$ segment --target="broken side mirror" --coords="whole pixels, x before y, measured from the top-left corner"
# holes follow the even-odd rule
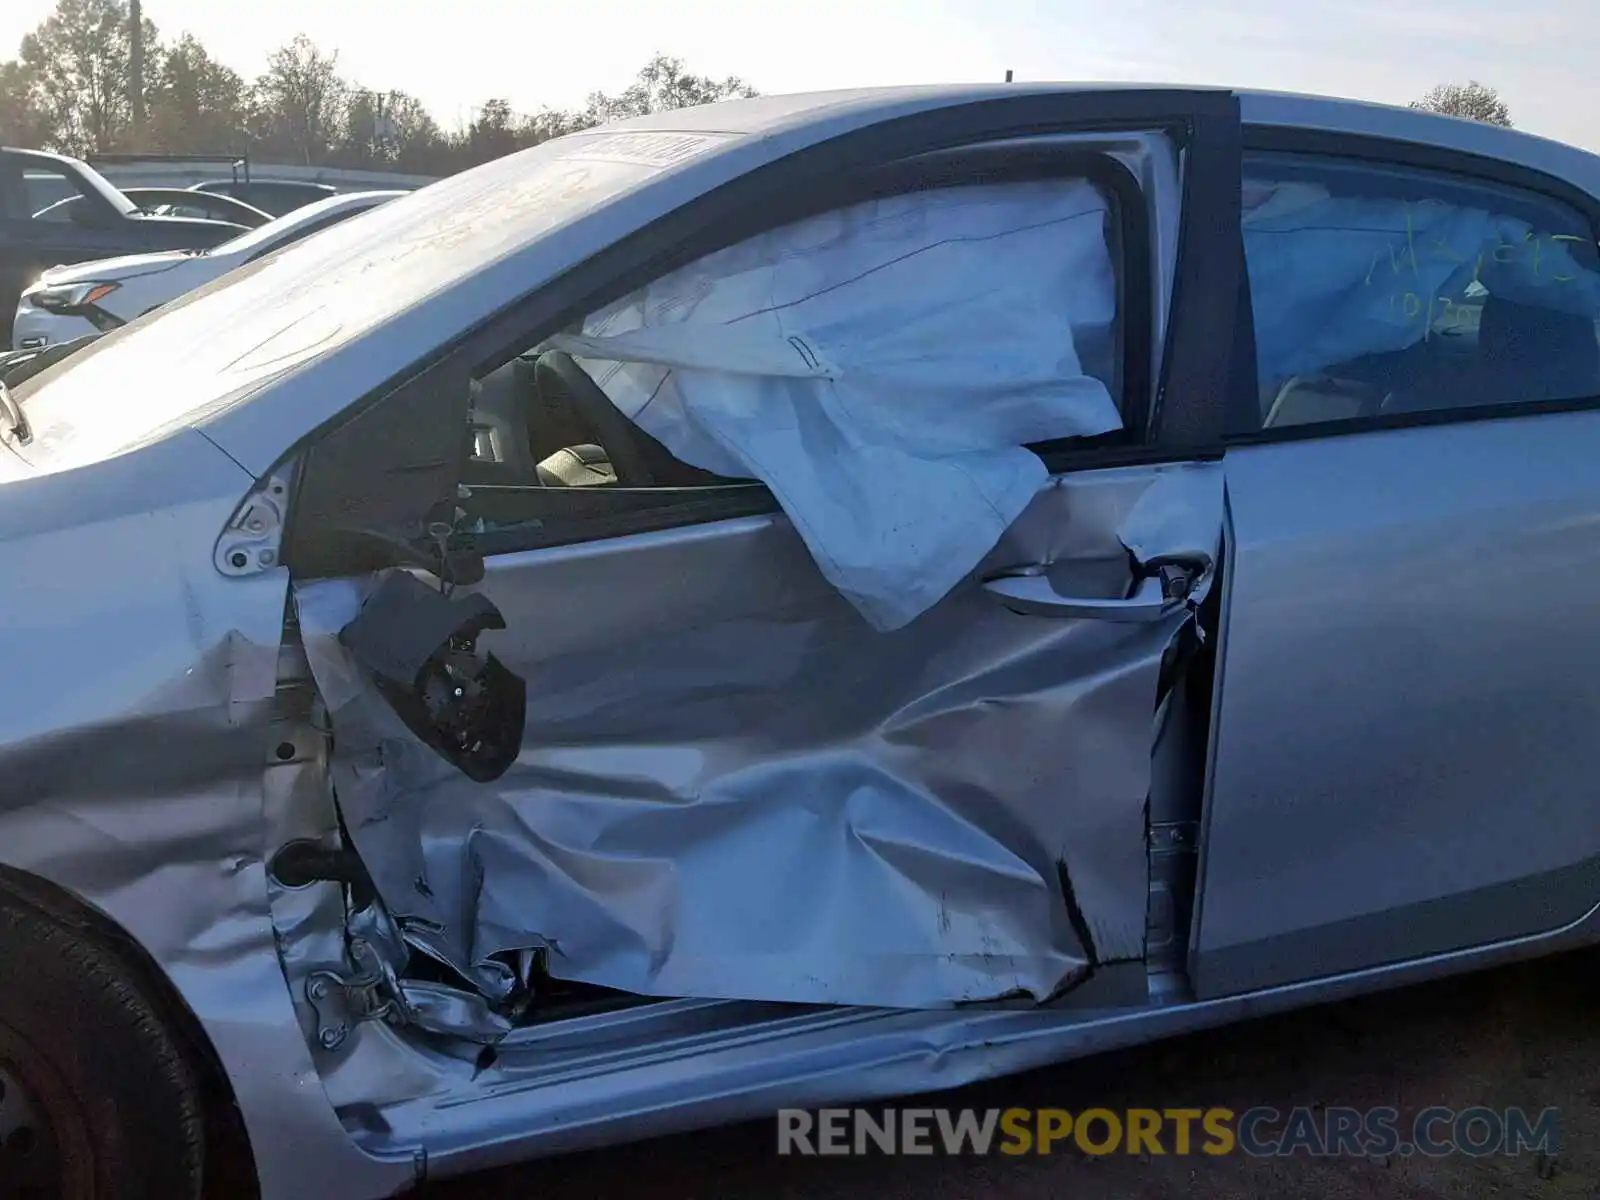
[[[526,709],[525,681],[505,668],[492,654],[478,651],[477,640],[484,630],[506,628],[506,621],[492,602],[480,594],[446,595],[403,569],[391,572],[338,637],[399,717],[416,736],[475,782],[489,782],[502,776],[520,752]]]

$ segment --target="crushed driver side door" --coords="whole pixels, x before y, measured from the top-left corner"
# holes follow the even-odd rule
[[[441,538],[473,560],[455,587],[404,569],[295,582],[300,629],[337,738],[332,777],[344,821],[397,935],[506,1012],[554,978],[641,995],[922,1008],[1063,994],[1106,964],[1143,958],[1151,890],[1147,831],[1152,749],[1168,709],[1158,703],[1197,645],[1195,612],[1214,582],[1224,519],[1220,463],[1196,460],[1228,384],[1238,249],[1210,232],[1237,226],[1237,122],[1231,96],[1161,93],[1159,110],[1117,127],[925,159],[860,189],[618,294],[576,294],[591,317],[562,331],[529,329],[531,352],[472,363],[478,428]],[[587,426],[594,438],[541,458],[537,443],[556,418],[539,362],[576,362],[616,412]],[[772,343],[726,334],[756,312],[694,320],[750,281],[784,301],[783,345],[806,344],[800,367],[773,367]],[[673,380],[673,417],[628,407],[634,368]],[[961,336],[911,340],[933,312],[961,312]],[[916,488],[968,478],[989,535],[973,554],[964,484]],[[531,436],[537,473],[494,448]],[[1031,338],[1047,342],[1051,377],[1034,380],[1015,364],[1043,361]],[[1052,226],[1024,214],[1065,200],[1079,206]],[[1103,304],[1084,295],[1102,259]],[[890,254],[877,237],[911,238],[913,249]],[[948,232],[992,223],[987,240]],[[910,261],[936,268],[905,282]],[[939,412],[937,436],[916,424]]]

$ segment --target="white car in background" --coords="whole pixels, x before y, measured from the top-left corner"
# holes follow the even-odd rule
[[[13,349],[35,349],[114,329],[227,272],[404,194],[402,190],[342,193],[294,210],[211,249],[154,252],[53,267],[21,293],[13,327]]]

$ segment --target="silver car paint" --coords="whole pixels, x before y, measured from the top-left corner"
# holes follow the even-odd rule
[[[1048,563],[1050,583],[1064,595],[1121,596],[1130,590],[1130,545],[1144,562],[1186,557],[1202,571],[1189,603],[1203,602],[1222,536],[1221,465],[1213,463],[1068,475],[1042,490],[972,578],[913,624],[891,634],[876,632],[823,580],[786,518],[760,518],[491,558],[480,591],[504,613],[509,628],[486,637],[485,647],[530,684],[521,757],[492,785],[471,782],[405,731],[335,637],[365,599],[358,580],[296,584],[302,632],[337,742],[333,781],[352,838],[390,911],[414,943],[456,968],[487,996],[505,992],[506,969],[490,955],[543,946],[553,975],[647,996],[941,1008],[1024,993],[1042,1002],[1083,979],[1096,964],[1142,957],[1148,892],[1145,822],[1159,668],[1190,608],[1144,624],[1017,616],[978,582],[996,572]],[[1082,923],[1068,908],[1063,873]]]
[[[1201,901],[1191,972],[1199,995],[1219,995],[1542,932],[1577,920],[1600,894],[1600,819],[1589,756],[1600,697],[1600,623],[1584,582],[1600,564],[1600,481],[1593,468],[1600,413],[1571,413],[1237,448],[1226,456],[1234,542]]]
[[[261,474],[306,432],[334,416],[347,401],[383,383],[393,363],[406,361],[416,345],[437,345],[475,325],[512,295],[528,292],[616,240],[623,233],[735,177],[808,146],[881,121],[952,105],[1024,94],[1098,90],[1047,85],[1014,85],[885,89],[764,98],[640,118],[611,127],[616,131],[725,137],[593,213],[570,216],[557,235],[530,240],[474,276],[464,279],[363,339],[361,352],[347,351],[316,362],[316,369],[290,376],[255,404],[228,406],[206,420],[207,434],[248,468]],[[1557,143],[1483,125],[1379,106],[1249,92],[1239,94],[1244,122],[1364,133],[1462,150],[1535,168],[1600,197],[1600,157]],[[394,201],[394,210],[412,200]]]
[[[266,774],[274,732],[269,714],[287,580],[278,572],[227,582],[210,573],[211,543],[254,475],[321,419],[457,328],[448,303],[433,303],[411,323],[393,322],[364,341],[362,356],[333,356],[284,379],[247,405],[237,395],[197,416],[235,461],[181,428],[120,459],[65,448],[28,469],[0,450],[0,478],[16,480],[0,513],[0,552],[7,556],[5,655],[13,679],[42,681],[0,706],[0,754],[9,766],[0,795],[0,860],[58,883],[109,915],[147,948],[194,1011],[229,1072],[256,1149],[266,1197],[385,1195],[413,1178],[426,1145],[440,1174],[616,1138],[702,1125],[787,1104],[947,1085],[1146,1038],[1593,940],[1593,912],[1553,933],[1251,995],[1139,1010],[795,1015],[718,1054],[723,1074],[683,1073],[684,1056],[706,1048],[706,1037],[664,1034],[650,1054],[622,1061],[579,1054],[615,1016],[534,1033],[535,1053],[475,1083],[470,1060],[449,1064],[457,1083],[386,1107],[387,1132],[339,1122],[313,1067],[273,950],[262,857],[269,819],[275,831],[327,829],[328,812],[297,813],[291,786],[252,783],[242,748],[197,765],[176,754],[144,755],[117,786],[82,766],[136,736],[143,745],[204,726],[261,735],[248,752]],[[535,286],[646,215],[687,199],[711,183],[822,134],[867,123],[891,112],[994,93],[994,89],[949,89],[758,102],[654,119],[654,128],[749,122],[760,134],[589,222],[569,248],[538,242],[480,287],[458,288],[469,321],[509,292]],[[1366,132],[1521,161],[1600,195],[1600,162],[1577,151],[1518,135],[1386,109],[1246,94],[1247,121]],[[396,1053],[384,1077],[392,1095],[404,1089]],[[668,1005],[639,1010],[642,1029]],[[378,1095],[369,1078],[345,1093]],[[807,108],[832,103],[808,129]],[[696,1006],[679,1001],[673,1030]],[[1593,515],[1568,505],[1577,529]],[[368,1025],[374,1044],[391,1031]]]
[[[1374,138],[1395,143],[1446,149],[1539,171],[1594,196],[1600,196],[1600,155],[1560,142],[1466,118],[1445,117],[1415,109],[1284,93],[1239,91],[1241,119],[1246,127],[1312,130]]]
[[[502,1048],[495,1067],[479,1071],[470,1057],[456,1061],[449,1086],[383,1110],[383,1130],[357,1129],[353,1136],[375,1150],[426,1143],[428,1177],[445,1178],[518,1161],[770,1115],[778,1107],[817,1106],[944,1089],[1180,1034],[1590,944],[1600,937],[1600,909],[1551,934],[1273,989],[1191,1003],[1141,1006],[1086,995],[1051,1008],[926,1011],[744,1007],[742,1028],[720,1004],[711,1031],[706,1028],[705,1002],[686,1001],[558,1023]],[[716,1070],[701,1069],[714,1050]]]
[[[314,1090],[314,1073],[302,1069],[305,1034],[286,993],[276,1005],[280,976],[256,953],[246,961],[217,963],[213,974],[196,981],[180,970],[168,974],[196,1014],[236,1083],[240,1105],[259,1159],[265,1196],[305,1194],[312,1181],[345,1180],[353,1194],[386,1194],[412,1173],[412,1148],[402,1147],[393,1163],[358,1156],[322,1095]],[[85,540],[106,535],[95,525],[96,510],[83,508],[82,479],[91,472],[110,490],[113,516],[127,509],[161,511],[168,503],[164,490],[170,482],[161,472],[136,473],[132,484],[119,474],[147,461],[145,454],[165,445],[183,444],[196,456],[216,458],[216,413],[257,407],[243,402],[264,386],[287,381],[270,345],[247,367],[246,378],[223,391],[197,412],[173,412],[164,420],[142,419],[140,406],[131,402],[105,411],[94,424],[84,423],[71,387],[83,376],[67,374],[29,408],[38,436],[26,450],[27,462],[17,461],[14,449],[0,457],[0,478],[25,480],[50,490],[51,504],[31,507],[17,499],[9,512],[23,534],[80,527]],[[49,845],[8,850],[2,861],[47,878],[101,909],[131,932],[161,966],[184,957],[187,943],[174,932],[187,926],[168,917],[180,905],[193,922],[205,911],[191,904],[192,895],[172,894],[170,906],[143,902],[138,913],[125,912],[123,898],[102,886],[96,872],[72,867],[75,835],[63,828]],[[145,555],[135,579],[139,586],[157,589],[185,579],[200,568],[185,556],[187,544],[159,537],[144,542]],[[278,782],[265,793],[280,806],[268,814],[277,828],[326,831],[332,815],[285,814],[298,789]],[[236,1007],[224,998],[236,987],[248,988],[262,1007],[258,1021],[239,1023]],[[445,336],[456,330],[454,304],[432,304],[433,337]],[[493,307],[526,288],[526,281],[513,279],[514,272],[503,270],[495,282]],[[874,118],[871,94],[856,98],[862,112],[852,120],[810,131],[814,135],[855,127]],[[240,476],[236,493],[220,488],[216,526],[220,529],[250,481]],[[136,631],[115,623],[102,625],[115,644],[143,644],[145,639]],[[799,135],[764,146],[762,157],[775,156],[812,139]],[[236,439],[231,446],[249,462],[267,463],[276,452],[259,447],[254,456]],[[395,353],[397,344],[387,340],[362,357],[368,364]],[[336,356],[315,361],[313,371],[328,386],[339,386],[337,378],[325,372]],[[581,241],[563,246],[565,263],[581,258],[587,244]],[[195,850],[195,870],[215,869],[207,847]],[[19,620],[37,594],[17,595],[13,621]],[[260,586],[287,590],[280,571],[265,575]],[[668,208],[698,189],[683,189],[657,199]],[[270,945],[271,928],[265,922],[256,926],[257,948]],[[266,850],[258,837],[241,830],[259,862]],[[51,406],[61,391],[67,392],[59,422],[51,419]],[[206,425],[206,438],[181,431],[188,420]],[[106,460],[132,440],[144,444],[134,453]],[[159,412],[166,397],[153,390],[144,400]],[[419,343],[405,334],[398,343],[410,355]],[[127,602],[136,594],[130,581],[115,596]],[[295,1155],[273,1154],[271,1147],[297,1146]],[[725,172],[729,177],[755,162],[748,158]],[[270,972],[274,986],[260,987],[260,972]],[[939,102],[935,91],[910,108]],[[889,105],[890,112],[906,108],[904,98]],[[282,764],[274,764],[273,781],[283,778]],[[808,104],[798,101],[789,107],[802,113]],[[204,939],[212,930],[202,927],[194,936]],[[613,224],[596,245],[618,230]],[[265,400],[277,393],[268,389],[257,400]],[[111,607],[112,594],[97,593]],[[146,364],[144,379],[157,379]],[[264,1060],[274,1064],[270,1071],[260,1069]],[[444,330],[437,327],[441,318],[451,322]],[[262,1044],[276,1045],[263,1055]],[[208,288],[185,299],[198,299]],[[272,888],[280,899],[285,889]]]
[[[848,614],[797,548],[788,521],[763,520],[675,536],[609,540],[592,547],[492,560],[484,590],[511,618],[511,631],[489,637],[499,658],[533,683],[525,752],[511,778],[489,788],[468,783],[404,733],[331,636],[353,617],[368,588],[328,582],[296,588],[304,634],[340,740],[335,786],[357,845],[410,940],[496,996],[507,986],[506,967],[489,956],[560,938],[553,974],[641,994],[915,1006],[966,1002],[1022,990],[1044,999],[1089,968],[1059,896],[1057,860],[1065,861],[1096,957],[1112,962],[1142,953],[1147,892],[1142,824],[1156,668],[1179,618],[1142,630],[1095,623],[1019,621],[975,586],[903,637],[878,638]],[[1125,586],[1129,545],[1146,556],[1213,561],[1220,529],[1220,473],[1172,469],[1148,473],[1057,482],[991,557],[991,567],[1090,558],[1099,571],[1088,591]],[[1171,231],[1171,153],[1158,135],[1082,135],[1054,140],[1109,150],[1151,185],[1152,227]],[[712,896],[750,893],[757,848],[787,844],[796,879],[770,912],[752,901],[736,925]],[[796,834],[814,824],[826,796],[848,797],[860,841],[825,838],[802,856]],[[957,728],[973,762],[1008,760],[1008,778],[978,779],[935,765],[924,738],[948,739]],[[826,880],[847,906],[804,892],[805,880]],[[787,923],[786,944],[810,949],[773,958],[774,930]],[[1157,257],[1155,285],[1165,296],[1171,256]],[[714,698],[699,694],[709,670],[724,683]],[[1029,745],[1051,760],[1019,769]],[[1048,730],[1100,730],[1085,742]],[[596,678],[617,681],[609,699],[594,691]],[[849,916],[862,910],[884,916],[876,925]],[[1038,737],[1018,733],[1037,711]],[[955,708],[928,712],[930,695]],[[1004,813],[1005,837],[986,831]]]
[[[411,1179],[412,1163],[383,1164],[354,1149],[325,1098],[277,961],[263,863],[269,846],[261,783],[276,743],[276,680],[287,580],[282,572],[229,581],[209,567],[211,545],[251,478],[198,433],[184,432],[90,469],[10,479],[0,514],[5,663],[13,687],[0,713],[0,854],[6,865],[52,881],[106,914],[146,949],[196,1016],[228,1073],[256,1148],[294,1147],[294,1153],[257,1153],[264,1196],[315,1196],[324,1179],[365,1178],[373,1192]],[[18,476],[15,457],[0,449],[0,471]]]

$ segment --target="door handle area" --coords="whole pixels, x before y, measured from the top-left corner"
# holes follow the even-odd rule
[[[1167,598],[1161,578],[1152,576],[1142,580],[1130,598],[1085,598],[1064,596],[1057,592],[1043,573],[1002,576],[985,581],[982,587],[999,603],[1019,614],[1056,618],[1094,619],[1118,623],[1145,623],[1157,621],[1182,605],[1183,601]]]

